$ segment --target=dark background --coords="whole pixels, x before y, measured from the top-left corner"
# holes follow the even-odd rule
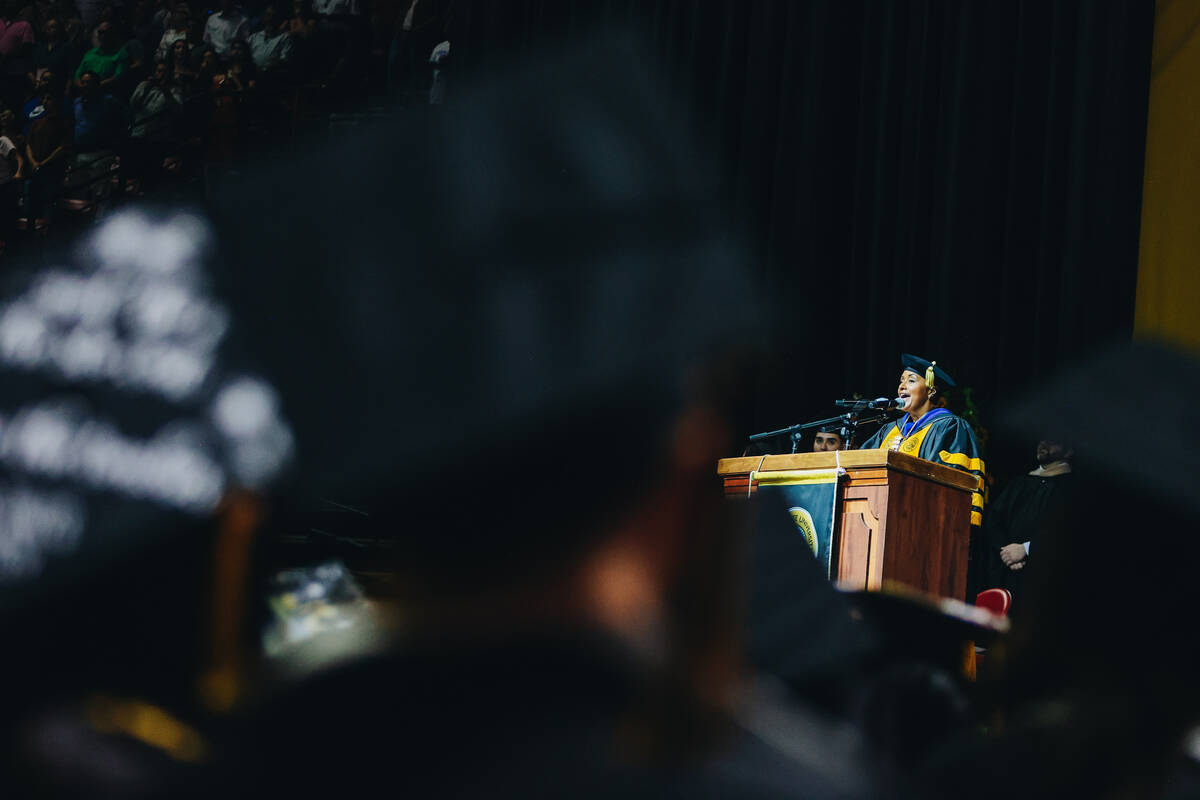
[[[716,160],[721,207],[730,226],[741,232],[771,293],[782,305],[776,357],[756,387],[755,428],[770,429],[838,413],[831,401],[855,393],[892,396],[899,372],[898,355],[903,350],[940,361],[972,394],[984,427],[1018,395],[1055,369],[1132,330],[1144,145],[1154,3],[1123,0],[1004,0],[1000,2],[928,2],[901,0],[475,0],[458,4],[455,55],[464,75],[487,72],[545,45],[615,24],[639,31],[650,43],[657,72],[645,79],[666,81]],[[997,435],[988,437],[990,471],[1002,474],[1032,466],[1032,449]]]

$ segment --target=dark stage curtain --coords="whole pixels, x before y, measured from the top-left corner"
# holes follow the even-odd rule
[[[937,359],[972,390],[984,424],[1016,394],[1050,371],[1106,341],[1131,333],[1154,3],[1117,0],[1006,0],[1002,2],[923,2],[919,0],[476,0],[459,4],[457,56],[467,71],[486,72],[518,54],[610,24],[643,31],[657,66],[646,80],[666,80],[687,110],[693,127],[716,155],[723,211],[744,239],[781,309],[777,359],[760,387],[756,425],[771,428],[836,413],[830,401],[849,394],[890,395],[896,386],[902,349]]]

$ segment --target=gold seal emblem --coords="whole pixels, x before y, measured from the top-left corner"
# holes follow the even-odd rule
[[[816,555],[818,551],[818,546],[814,523],[808,511],[801,507],[791,507],[789,512],[795,524],[804,537],[813,554]]]

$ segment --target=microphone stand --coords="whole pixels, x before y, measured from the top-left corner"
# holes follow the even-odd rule
[[[780,436],[788,436],[791,440],[791,454],[796,452],[804,431],[837,423],[842,423],[840,434],[846,444],[846,449],[852,449],[858,426],[888,420],[888,413],[883,411],[864,418],[859,411],[851,411],[834,417],[794,425],[780,429],[751,435],[748,440],[754,443]]]

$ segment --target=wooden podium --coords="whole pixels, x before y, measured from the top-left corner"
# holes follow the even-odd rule
[[[717,463],[728,498],[747,498],[758,489],[750,479],[751,472],[833,468],[839,464],[848,472],[838,483],[837,506],[831,552],[831,575],[843,588],[876,590],[886,581],[895,581],[935,595],[961,600],[965,596],[970,532],[971,492],[978,490],[979,478],[969,473],[900,453],[877,449],[728,458]]]

